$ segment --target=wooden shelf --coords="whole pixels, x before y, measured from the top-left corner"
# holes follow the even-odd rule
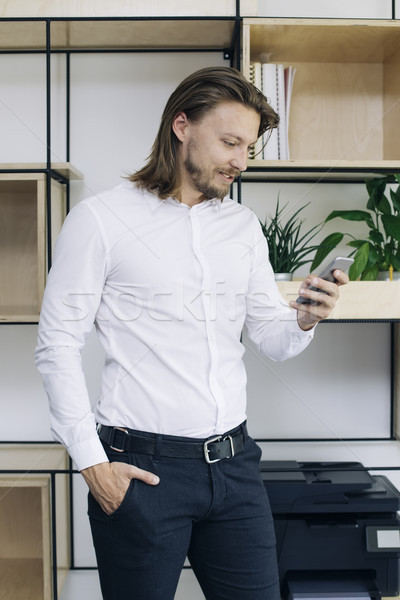
[[[45,171],[47,167],[46,163],[0,163],[0,171],[7,171],[10,179],[15,178],[15,171],[33,170],[40,171]],[[84,180],[84,175],[75,166],[68,162],[61,163],[60,161],[56,163],[51,163],[52,170],[59,174],[64,178],[68,180]],[[28,178],[30,177],[30,173],[18,173],[18,179]],[[5,180],[6,173],[2,173]]]
[[[222,19],[185,20],[172,18],[147,21],[143,20],[57,21],[51,22],[51,50],[138,49],[142,50],[149,49],[219,49],[230,48],[232,41],[235,21],[234,17]],[[0,49],[31,50],[46,50],[45,22],[9,22],[0,22]]]
[[[351,282],[340,289],[340,295],[339,300],[329,319],[330,320],[344,319],[353,320],[374,320],[379,319],[392,320],[396,320],[400,319],[400,282],[356,281],[358,282]],[[291,282],[279,282],[278,286],[282,294],[287,301],[293,300],[297,299],[300,281],[293,281]]]
[[[397,170],[400,153],[400,141],[396,133],[400,115],[400,22],[393,20],[299,19],[243,19],[243,73],[249,78],[249,66],[251,61],[282,63],[296,68],[291,106],[289,133],[290,157],[295,161],[287,166],[298,168],[309,161],[316,166],[323,160],[329,170],[331,167],[348,169],[377,167],[390,168],[392,164]]]
[[[30,470],[48,469],[63,470],[68,469],[68,459],[65,449],[58,445],[50,444],[27,445],[3,444],[0,448],[0,469],[10,469],[26,470],[27,474],[0,474],[0,535],[1,539],[0,562],[1,598],[13,600],[49,600],[53,599],[52,563],[51,496],[50,475],[32,474]],[[60,591],[69,566],[68,479],[64,473],[55,477],[57,530],[57,573],[58,591]]]
[[[51,223],[47,222],[46,199],[46,175],[42,173],[9,173],[0,173],[0,235],[2,250],[0,257],[0,280],[8,283],[0,288],[0,321],[13,322],[37,322],[38,320],[48,267],[47,260],[47,247],[48,243],[47,230],[51,229],[52,252],[54,248],[54,243],[65,217],[65,186],[51,178]],[[21,168],[21,165],[12,165],[16,168]]]
[[[82,172],[69,162],[63,163],[51,163],[52,170],[61,174],[65,178],[69,180],[83,180],[84,176]],[[44,169],[46,166],[44,164]]]
[[[256,169],[248,171],[243,174],[242,179],[251,180],[266,179],[270,181],[283,178],[289,181],[292,179],[308,181],[325,180],[336,181],[334,180],[363,181],[385,174],[389,174],[400,173],[400,160],[374,160],[352,161],[338,160],[334,161],[326,160],[264,160],[254,159],[248,161],[248,169]]]
[[[271,61],[275,63],[277,59],[284,62],[290,61],[296,58],[297,62],[320,63],[338,62],[345,63],[382,63],[394,56],[400,48],[399,31],[399,24],[398,20],[370,19],[326,19],[276,18],[250,18],[244,20],[244,26],[251,26],[251,56],[258,56],[262,53],[272,52]]]

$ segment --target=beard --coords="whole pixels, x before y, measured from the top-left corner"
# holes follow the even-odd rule
[[[234,169],[220,168],[216,168],[210,173],[205,169],[198,166],[195,161],[195,156],[196,146],[194,141],[190,141],[187,150],[187,155],[184,161],[184,165],[188,174],[190,175],[193,183],[197,190],[203,195],[205,199],[210,200],[215,198],[221,200],[228,194],[231,183],[217,185],[216,183],[213,183],[213,177],[220,172],[222,172],[235,177],[239,175],[240,171]]]

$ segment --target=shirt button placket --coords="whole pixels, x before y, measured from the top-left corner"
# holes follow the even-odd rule
[[[215,328],[217,317],[214,304],[211,273],[210,266],[205,257],[202,251],[201,244],[201,223],[199,217],[193,207],[190,212],[192,226],[193,240],[193,250],[201,266],[203,276],[201,283],[202,294],[201,295],[207,340],[211,359],[211,364],[209,376],[209,384],[211,392],[216,402],[218,414],[216,428],[224,421],[225,409],[223,394],[219,385],[217,376],[219,360],[219,355],[216,340]]]

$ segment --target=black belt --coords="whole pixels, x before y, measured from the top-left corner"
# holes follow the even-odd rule
[[[224,459],[229,459],[242,450],[247,436],[247,429],[245,424],[226,434],[212,437],[203,441],[185,441],[171,440],[171,436],[156,435],[149,437],[138,435],[129,429],[106,426],[99,424],[98,429],[99,437],[114,450],[131,452],[140,454],[155,455],[174,458],[202,458],[209,464]]]

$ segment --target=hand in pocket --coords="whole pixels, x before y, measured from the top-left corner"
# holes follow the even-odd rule
[[[160,479],[155,475],[149,472],[123,462],[103,462],[83,470],[81,472],[93,496],[106,514],[110,515],[118,509],[122,502],[126,494],[132,479],[139,479],[150,485],[157,485]]]

